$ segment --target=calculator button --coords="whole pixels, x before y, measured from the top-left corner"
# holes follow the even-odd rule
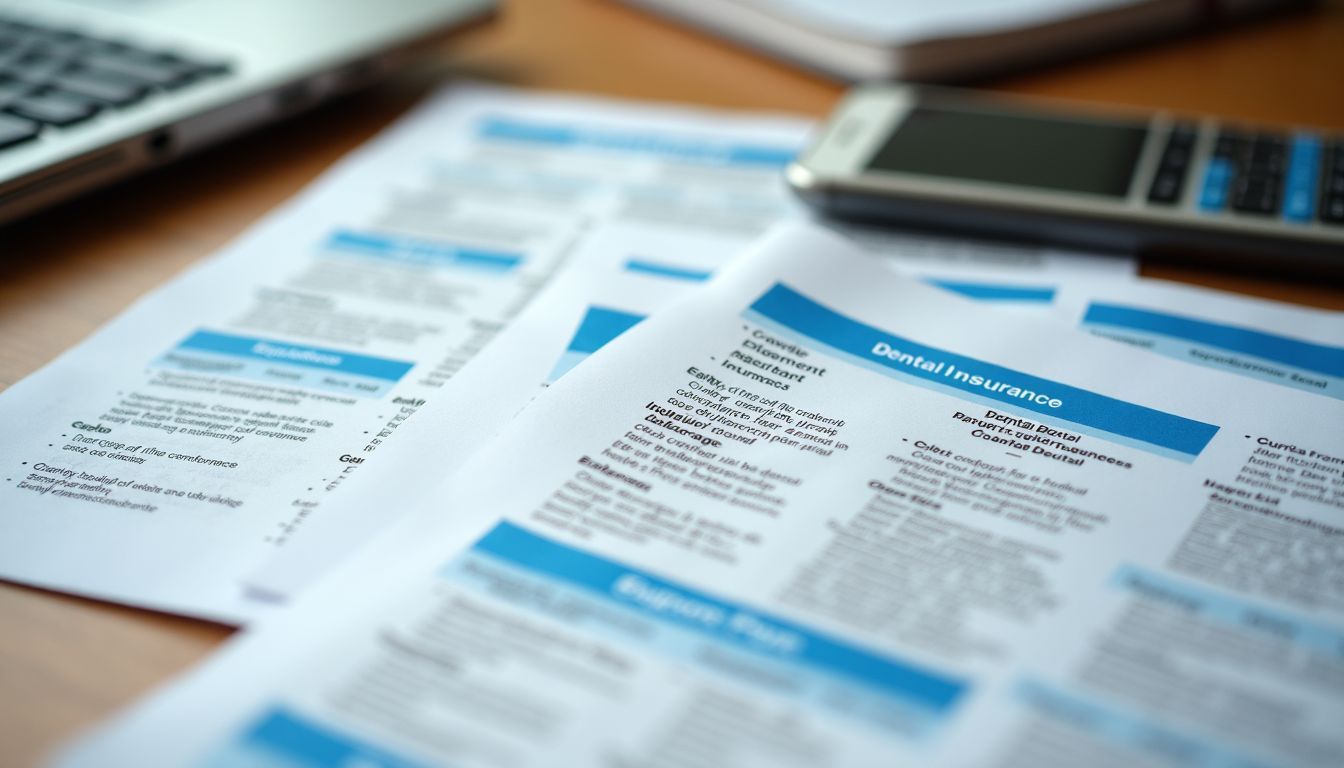
[[[1184,171],[1187,166],[1188,166],[1191,154],[1188,146],[1169,144],[1161,159],[1161,167],[1165,169]]]
[[[1235,210],[1246,213],[1263,214],[1271,214],[1277,211],[1278,205],[1278,194],[1277,187],[1268,182],[1254,179],[1247,179],[1238,183],[1233,199],[1232,205]]]
[[[1334,196],[1327,198],[1322,207],[1321,216],[1321,220],[1326,223],[1335,225],[1344,224],[1344,195],[1340,196]]]
[[[1283,216],[1286,221],[1305,224],[1312,220],[1317,194],[1317,184],[1322,162],[1322,141],[1318,136],[1301,132],[1293,137],[1290,150],[1283,190]]]
[[[1210,161],[1206,170],[1200,192],[1199,205],[1200,209],[1207,212],[1215,212],[1223,210],[1227,204],[1228,191],[1236,169],[1228,158],[1214,157]]]
[[[1278,210],[1285,176],[1288,139],[1280,134],[1259,133],[1241,145],[1242,154],[1234,159],[1237,165],[1236,177],[1233,183],[1232,207],[1239,212],[1263,215],[1275,214]]]
[[[1155,177],[1148,196],[1149,202],[1164,203],[1174,203],[1180,195],[1182,178],[1180,174],[1168,172],[1161,172]]]
[[[1337,171],[1330,173],[1322,186],[1323,190],[1326,194],[1344,194],[1344,172]]]
[[[1319,199],[1319,218],[1322,223],[1333,225],[1344,224],[1344,168],[1339,167],[1344,160],[1344,141],[1336,141],[1326,147],[1321,164],[1321,171],[1323,175]]]
[[[1241,155],[1247,142],[1247,137],[1240,132],[1233,129],[1225,129],[1220,134],[1216,142],[1214,152],[1214,157],[1226,158],[1230,159]]]
[[[1193,146],[1197,136],[1197,128],[1195,124],[1182,122],[1174,125],[1172,129],[1169,141],[1169,145],[1173,145],[1182,146],[1188,149]]]
[[[1189,164],[1195,135],[1193,127],[1184,125],[1175,126],[1169,136],[1148,194],[1148,201],[1156,203],[1169,204],[1174,203],[1180,198]]]
[[[1288,146],[1288,141],[1286,137],[1269,134],[1261,134],[1256,137],[1251,147],[1251,160],[1253,164],[1262,163],[1282,163]]]

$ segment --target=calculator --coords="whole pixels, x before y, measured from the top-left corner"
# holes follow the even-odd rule
[[[1146,253],[1200,261],[1344,275],[1344,134],[1305,127],[1271,128],[1206,116],[1121,112],[1084,105],[958,90],[881,84],[851,90],[808,148],[787,168],[790,185],[806,201],[832,216],[1097,250]]]

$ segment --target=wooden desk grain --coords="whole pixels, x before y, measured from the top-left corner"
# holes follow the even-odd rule
[[[447,46],[426,70],[0,231],[0,388],[30,373],[185,267],[211,253],[412,105],[432,85],[456,76],[483,78],[507,84],[747,109],[783,110],[823,116],[843,91],[838,85],[607,0],[512,0],[497,23]],[[53,746],[206,656],[231,633],[226,628],[12,585],[0,585],[0,766],[29,765]],[[1152,107],[1207,111],[1252,120],[1344,128],[1344,4],[1335,2],[1313,12],[1107,55],[983,85],[1008,91]],[[1305,304],[1344,309],[1344,291],[1334,286],[1217,273],[1188,268],[1144,266],[1144,273]]]

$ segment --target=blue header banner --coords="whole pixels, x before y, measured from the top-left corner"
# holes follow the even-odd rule
[[[177,348],[202,351],[242,358],[357,375],[394,382],[399,380],[415,365],[410,362],[360,355],[332,349],[295,344],[267,339],[239,336],[208,331],[197,331],[179,344]]]
[[[708,280],[712,277],[712,273],[708,271],[690,269],[636,258],[626,260],[624,267],[626,271],[654,276],[691,282],[703,282]]]
[[[1056,290],[1048,286],[1028,286],[1009,284],[969,282],[941,279],[926,279],[928,284],[974,299],[986,301],[1026,302],[1035,303],[1051,303],[1055,298]]]
[[[496,116],[483,119],[478,126],[478,136],[483,138],[528,143],[641,153],[715,164],[784,168],[798,152],[798,147],[734,144],[716,140],[700,140],[619,129],[528,121]]]
[[[365,766],[381,768],[424,768],[425,764],[413,762],[376,745],[329,726],[302,718],[283,708],[276,708],[269,711],[242,734],[238,741],[222,750],[210,764],[219,766],[232,765],[270,765],[291,768],[317,768],[321,766]]]
[[[449,264],[470,267],[499,272],[507,272],[519,267],[524,261],[522,254],[459,246],[390,234],[338,230],[328,237],[327,248],[375,256],[427,263]]]
[[[673,624],[745,650],[818,670],[893,696],[931,712],[939,713],[954,706],[967,688],[965,682],[854,646],[803,627],[662,579],[654,575],[571,548],[529,532],[508,522],[501,522],[476,544],[473,550],[579,588],[658,621]]]
[[[1196,342],[1229,351],[1242,353],[1309,371],[1336,377],[1344,377],[1344,347],[1319,344],[1245,328],[1221,324],[1126,306],[1100,303],[1090,305],[1082,321],[1084,325],[1100,325],[1131,329]]]
[[[750,311],[767,320],[878,369],[913,378],[944,388],[1072,423],[1190,457],[1198,456],[1217,432],[1217,426],[1156,410],[901,338],[835,312],[783,284],[776,284],[751,306]]]

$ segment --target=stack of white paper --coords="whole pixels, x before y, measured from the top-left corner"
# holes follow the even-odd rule
[[[442,389],[530,299],[575,246],[607,230],[629,269],[668,276],[669,265],[682,264],[681,283],[699,280],[776,221],[802,214],[783,186],[780,170],[803,142],[810,123],[794,117],[756,117],[470,87],[449,89],[352,157],[223,253],[136,305],[106,328],[0,397],[0,417],[13,437],[0,447],[6,482],[0,489],[0,576],[52,588],[240,624],[267,608],[243,597],[244,579],[302,540],[328,516],[342,518],[340,500],[353,477],[387,463],[383,457],[421,410],[434,405],[448,412],[484,410],[470,401],[456,401]],[[913,268],[961,290],[1037,304],[1066,276],[1129,274],[1132,261],[943,241],[893,241],[882,247],[896,259],[909,249]],[[444,475],[507,419],[438,443],[435,476]],[[398,506],[385,504],[375,511],[355,510],[362,524],[338,533],[347,544],[400,515]],[[261,577],[255,595],[287,592]],[[349,546],[323,552],[327,564],[346,554]],[[950,269],[939,272],[937,252],[952,256]]]
[[[1344,533],[1344,406],[1337,400],[1209,370],[973,303],[896,276],[829,234],[782,230],[685,300],[639,323],[562,377],[386,537],[215,660],[67,753],[64,764],[345,765],[984,765],[988,766],[1337,764],[1344,756],[1340,593],[1336,539]],[[493,361],[500,371],[544,366]]]

